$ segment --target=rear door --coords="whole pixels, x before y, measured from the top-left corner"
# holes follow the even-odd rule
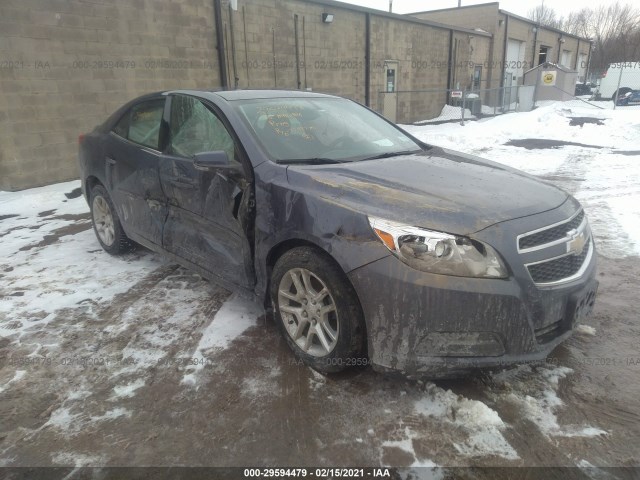
[[[163,244],[165,249],[203,268],[217,277],[239,286],[250,287],[254,284],[253,261],[251,242],[253,220],[252,187],[252,170],[243,150],[230,129],[225,123],[223,115],[212,106],[193,96],[176,94],[170,96],[168,114],[164,119],[169,123],[167,147],[160,161],[160,176],[163,189],[168,199],[168,216],[164,227]],[[225,151],[231,161],[237,164],[238,170],[197,170],[192,160],[195,154],[211,151]]]
[[[162,245],[162,231],[167,212],[166,199],[160,183],[159,170],[159,162],[161,154],[161,125],[166,98],[161,97],[140,102],[131,107],[118,122],[110,133],[106,147],[106,182],[112,196],[116,210],[127,235],[136,234],[157,245]]]

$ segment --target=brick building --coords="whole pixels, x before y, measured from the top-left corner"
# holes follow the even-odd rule
[[[487,74],[490,88],[514,85],[521,85],[525,71],[545,62],[554,63],[578,72],[578,78],[584,82],[591,48],[589,39],[579,37],[554,28],[542,26],[531,20],[500,9],[498,2],[412,13],[408,15],[421,19],[429,20],[471,29],[480,29],[492,34],[491,60]]]
[[[379,93],[390,89],[408,91],[437,88],[445,89],[453,78],[471,79],[472,65],[488,62],[492,34],[325,0],[239,0],[235,11],[227,0],[1,0],[0,11],[0,189],[13,190],[76,178],[77,137],[95,126],[125,101],[147,92],[177,88],[304,88],[343,95],[380,110]],[[446,99],[446,94],[435,100],[406,94],[396,100],[393,111],[397,121],[409,122],[428,112],[437,115]],[[468,63],[451,65],[452,44],[461,45]]]

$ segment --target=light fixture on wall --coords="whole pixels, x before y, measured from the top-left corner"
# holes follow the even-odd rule
[[[562,35],[559,40],[560,43],[565,43],[566,41],[564,37]]]
[[[322,13],[322,19],[323,23],[327,23],[329,24],[333,22],[334,18],[334,14],[328,13]]]
[[[537,33],[538,29],[536,26],[533,26],[532,28],[532,32],[535,33]]]

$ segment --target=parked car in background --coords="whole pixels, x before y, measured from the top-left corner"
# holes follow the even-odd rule
[[[632,91],[619,95],[615,103],[619,106],[640,105],[640,90],[632,90]]]
[[[633,90],[640,90],[640,62],[621,62],[610,64],[607,70],[604,74],[599,83],[596,94],[602,98],[614,100],[621,95],[623,95]]]
[[[270,310],[290,347],[306,364],[321,372],[335,372],[354,365],[372,364],[378,370],[397,370],[413,376],[448,377],[484,367],[500,367],[517,362],[542,360],[591,312],[597,291],[595,246],[585,212],[574,197],[527,174],[484,159],[425,144],[371,110],[344,98],[299,91],[232,91],[216,92],[184,90],[150,94],[129,102],[91,132],[80,137],[79,156],[82,185],[98,240],[107,253],[123,253],[135,242],[160,253],[218,283],[255,296]]]
[[[577,96],[591,95],[592,93],[592,89],[590,84],[586,83],[576,83],[574,95]]]

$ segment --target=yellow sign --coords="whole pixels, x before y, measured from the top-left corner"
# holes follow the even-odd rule
[[[554,86],[556,83],[556,71],[542,71],[542,82],[543,86]]]

